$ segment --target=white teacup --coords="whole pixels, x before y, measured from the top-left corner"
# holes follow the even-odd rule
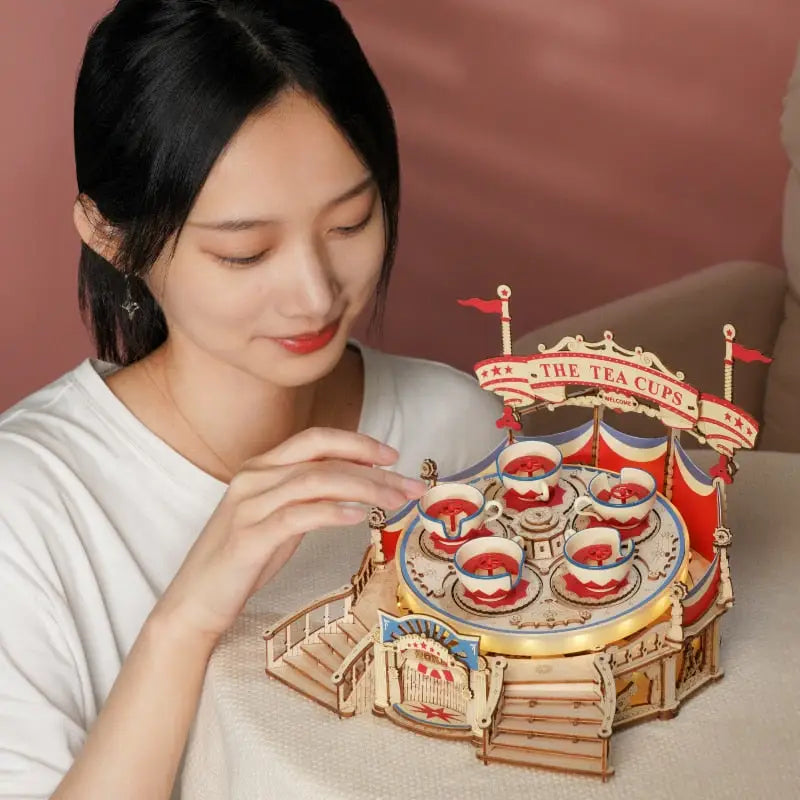
[[[503,503],[493,500],[487,502],[481,491],[472,485],[455,483],[440,483],[428,490],[418,501],[418,505],[423,527],[428,532],[450,540],[456,540],[464,538],[484,524],[501,516],[504,510]],[[457,508],[462,504],[467,507],[462,509]]]
[[[619,584],[625,579],[630,569],[635,550],[633,541],[629,540],[623,545],[619,531],[610,527],[591,527],[580,531],[568,530],[564,550],[567,569],[585,588],[601,590],[610,588],[615,584]]]
[[[504,448],[497,456],[497,471],[504,487],[508,490],[514,490],[519,496],[528,497],[546,502],[550,499],[551,493],[559,483],[563,459],[561,452],[558,448],[548,443],[536,440],[528,440],[514,443]],[[529,461],[528,465],[531,469],[527,470],[530,474],[526,475],[524,470],[518,470],[513,473],[506,470],[521,458]]]
[[[525,557],[524,542],[519,536],[509,539],[498,536],[489,536],[471,540],[462,545],[457,551],[453,562],[457,572],[458,579],[468,591],[481,597],[498,599],[510,593],[520,583]]]
[[[649,472],[636,468],[624,467],[618,477],[611,477],[605,473],[600,473],[591,480],[588,487],[589,494],[578,498],[573,507],[577,514],[594,518],[612,525],[623,527],[632,527],[645,521],[656,502],[656,480]]]

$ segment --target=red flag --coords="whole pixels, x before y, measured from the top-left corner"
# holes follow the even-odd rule
[[[467,306],[476,308],[484,313],[491,313],[502,314],[502,302],[500,299],[490,300],[484,300],[476,298],[469,298],[471,299],[463,300],[459,299],[458,303],[463,306]]]
[[[746,348],[734,342],[732,345],[732,354],[733,358],[746,362],[752,362],[757,361],[765,363],[772,363],[772,358],[766,356],[758,350]]]

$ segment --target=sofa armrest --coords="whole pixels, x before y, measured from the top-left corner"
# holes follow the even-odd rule
[[[719,264],[679,279],[553,323],[519,337],[514,344],[514,352],[521,355],[536,352],[539,342],[552,347],[561,337],[582,334],[587,341],[598,341],[606,330],[611,330],[620,346],[632,349],[638,345],[658,355],[669,369],[684,372],[687,382],[704,391],[723,396],[724,323],[733,323],[737,330],[737,340],[745,346],[772,353],[782,320],[787,278],[782,270],[757,262],[735,261]],[[734,378],[734,402],[761,421],[763,413],[767,370],[766,364],[736,364]],[[586,420],[586,409],[570,408],[553,413],[539,412],[525,417],[525,432],[532,434],[563,430]],[[634,435],[653,436],[663,433],[661,424],[638,413],[614,416],[614,426]]]

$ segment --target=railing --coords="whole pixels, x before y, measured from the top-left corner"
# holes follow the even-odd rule
[[[263,637],[266,643],[267,657],[267,668],[275,667],[286,655],[291,655],[304,643],[317,640],[319,633],[331,631],[337,621],[348,618],[351,612],[354,590],[353,585],[347,585],[336,591],[324,596],[305,608],[280,620],[264,632]],[[322,613],[319,619],[314,618],[313,613],[321,609]]]
[[[486,729],[491,726],[495,716],[503,690],[503,674],[508,661],[500,656],[491,657],[491,666],[490,679],[485,708],[481,718],[476,721],[480,729]]]
[[[491,669],[485,709],[481,717],[477,721],[478,729],[483,731],[482,740],[483,753],[484,759],[488,754],[488,745],[495,735],[499,708],[501,707],[505,691],[503,678],[505,669],[507,665],[507,660],[501,656],[491,657]]]
[[[375,626],[366,634],[351,651],[342,663],[337,671],[332,676],[332,682],[337,688],[338,707],[340,716],[348,716],[364,710],[369,701],[367,689],[368,679],[374,658],[373,644],[379,627]]]
[[[670,622],[665,621],[637,634],[622,644],[609,647],[605,652],[609,655],[612,672],[619,674],[644,665],[680,649],[681,644],[677,645],[669,640]]]
[[[371,545],[366,550],[359,568],[356,574],[352,576],[351,581],[353,589],[353,603],[357,602],[365,586],[374,573],[375,567]]]
[[[601,738],[609,738],[613,731],[613,723],[616,711],[616,685],[611,665],[611,658],[605,653],[599,653],[594,657],[593,664],[599,678],[601,695],[600,708],[603,714],[603,719],[598,733]]]

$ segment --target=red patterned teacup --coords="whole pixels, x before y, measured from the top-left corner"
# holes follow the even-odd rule
[[[588,487],[589,494],[578,498],[575,502],[573,510],[580,515],[592,517],[608,524],[623,527],[632,527],[645,521],[656,503],[656,482],[654,477],[646,471],[636,468],[624,467],[619,476],[610,476],[606,473],[600,473],[591,480]]]
[[[481,491],[471,485],[456,483],[440,483],[428,490],[417,502],[423,526],[429,533],[451,540],[464,539],[487,522],[499,518],[505,509],[500,501],[486,501]]]
[[[629,540],[623,545],[619,531],[610,527],[591,527],[580,531],[568,530],[565,544],[564,553],[567,569],[579,583],[588,589],[596,591],[605,591],[621,584],[626,578],[631,567],[635,551],[633,542]]]
[[[537,499],[546,502],[559,482],[562,465],[562,454],[558,448],[548,443],[536,440],[523,440],[505,447],[497,456],[497,471],[504,487],[508,490],[512,490],[522,497]]]
[[[525,556],[523,541],[519,536],[509,540],[497,535],[472,540],[462,545],[457,551],[453,562],[457,572],[458,579],[469,592],[478,597],[488,599],[500,599],[514,590],[521,580]]]

